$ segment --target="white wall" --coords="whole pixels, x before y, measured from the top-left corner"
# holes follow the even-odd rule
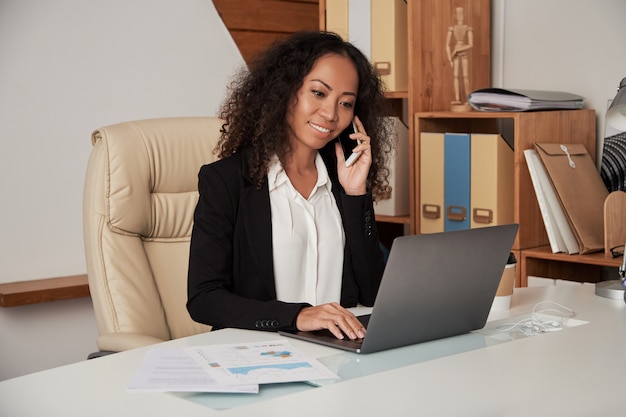
[[[0,219],[0,253],[1,261],[0,283],[84,273],[86,269],[83,257],[81,203],[85,168],[91,146],[90,135],[93,130],[104,125],[132,119],[166,116],[214,115],[225,90],[225,82],[242,59],[210,0],[1,0],[0,5],[0,135],[2,142],[0,157],[0,178],[3,203]]]
[[[84,298],[0,309],[0,381],[5,379],[84,360],[88,354],[98,350],[96,346],[97,330],[91,299]]]
[[[214,115],[225,93],[225,86],[236,68],[243,64],[243,60],[210,0],[0,0],[0,200],[0,283],[86,273],[82,236],[82,194],[85,168],[91,147],[90,133],[98,127],[126,120],[167,116]],[[82,359],[95,349],[95,320],[89,298],[29,306],[0,309],[0,380]]]
[[[626,0],[492,0],[493,25],[492,64],[493,85],[500,87],[568,91],[585,97],[585,108],[596,109],[599,142],[600,147],[604,134],[605,114],[608,100],[614,97],[621,79],[626,77],[626,23]],[[597,157],[601,156],[601,147]]]

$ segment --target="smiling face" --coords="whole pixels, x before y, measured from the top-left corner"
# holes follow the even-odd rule
[[[319,150],[339,135],[339,133],[349,125],[354,117],[354,109],[358,85],[358,75],[355,67],[349,57],[335,54],[329,54],[319,58],[304,79],[302,86],[297,93],[292,107],[287,117],[287,122],[291,128],[290,137],[291,146],[293,151],[299,150],[301,146],[313,150]]]

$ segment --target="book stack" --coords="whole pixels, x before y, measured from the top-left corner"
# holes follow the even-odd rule
[[[582,144],[536,143],[534,149],[524,150],[525,157],[550,244],[553,253],[584,254],[604,250],[604,203],[609,193],[592,159]]]

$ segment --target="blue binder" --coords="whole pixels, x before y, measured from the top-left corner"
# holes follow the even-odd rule
[[[444,197],[445,211],[444,230],[449,231],[470,229],[470,147],[471,139],[469,134],[462,133],[445,133],[444,138]]]

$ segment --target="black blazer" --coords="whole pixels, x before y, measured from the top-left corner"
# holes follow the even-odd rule
[[[195,212],[190,251],[188,279],[188,311],[194,320],[217,328],[228,327],[267,330],[294,330],[296,316],[303,307],[309,305],[304,303],[288,303],[277,301],[274,278],[270,203],[267,180],[259,190],[248,175],[245,152],[244,151],[202,167],[199,173],[199,199]],[[327,146],[320,151],[328,170],[334,196],[341,214],[346,240],[342,281],[341,304],[348,308],[360,303],[367,306],[373,305],[381,279],[384,263],[376,228],[371,195],[359,196],[347,196],[338,182],[334,146]]]

